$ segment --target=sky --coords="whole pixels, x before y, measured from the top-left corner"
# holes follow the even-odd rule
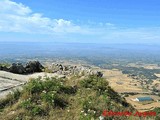
[[[67,42],[90,43],[139,43],[156,44],[160,44],[160,0],[0,0],[0,41],[7,42],[12,42],[16,41],[23,42],[31,42],[29,41],[38,42]]]

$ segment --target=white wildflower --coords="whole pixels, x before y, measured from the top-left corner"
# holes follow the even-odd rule
[[[46,93],[45,89],[44,91],[41,92]]]
[[[81,111],[82,114],[84,111]]]
[[[87,113],[83,114],[86,116],[87,116]]]
[[[62,84],[64,83],[60,82],[61,85],[64,85]]]
[[[99,120],[104,120],[104,118],[105,117],[101,116],[100,115]]]

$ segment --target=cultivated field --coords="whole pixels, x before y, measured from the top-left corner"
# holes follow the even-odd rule
[[[147,92],[148,91],[144,91],[140,85],[139,81],[137,80],[133,80],[135,79],[130,78],[126,75],[125,75],[120,71],[115,69],[113,70],[103,70],[104,72],[104,77],[106,77],[106,78],[109,82],[110,86],[116,91],[119,93],[128,92],[139,92],[139,93],[143,92]]]
[[[108,79],[110,85],[116,92],[121,93],[134,93],[138,95],[130,95],[127,97],[125,97],[128,103],[129,103],[136,109],[141,112],[143,112],[145,111],[154,109],[156,107],[160,107],[160,97],[159,97],[155,95],[151,95],[151,91],[149,90],[143,89],[138,80],[135,80],[122,73],[121,71],[114,69],[112,70],[103,70],[104,72],[104,77],[106,77],[107,81]],[[134,99],[138,97],[142,97],[144,96],[148,96],[154,99],[154,101],[150,102],[142,102],[135,101],[131,100]],[[152,84],[152,85],[156,85],[154,84],[159,83],[159,81],[155,80],[154,80]]]

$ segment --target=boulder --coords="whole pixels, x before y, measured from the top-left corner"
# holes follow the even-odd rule
[[[63,67],[60,63],[59,68],[59,70],[63,70]]]
[[[6,71],[10,71],[9,70],[6,66],[0,66],[0,70]]]
[[[27,74],[37,72],[42,72],[42,68],[43,70],[44,68],[40,63],[39,61],[31,61],[27,63],[25,67],[26,71]]]
[[[103,73],[99,71],[97,71],[97,75],[96,73],[97,77],[103,77]]]
[[[21,63],[13,63],[9,68],[9,72],[10,72],[18,74],[24,74],[26,72],[25,69]]]

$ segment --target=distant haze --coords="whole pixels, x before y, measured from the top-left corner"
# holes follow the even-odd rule
[[[152,60],[160,60],[160,46],[158,45],[148,45],[140,44],[142,45],[132,44],[93,44],[82,43],[76,44],[78,43],[63,43],[35,42],[8,42],[10,43],[4,42],[0,42],[0,60],[9,60],[9,59],[13,60],[24,59],[22,60],[31,59],[37,59],[35,58],[45,59],[50,58],[48,59],[57,58],[68,58],[72,59],[76,58],[83,59],[93,59],[106,60],[111,59],[111,58],[116,60],[121,59],[132,59],[132,60],[136,59],[141,60],[141,59]]]

